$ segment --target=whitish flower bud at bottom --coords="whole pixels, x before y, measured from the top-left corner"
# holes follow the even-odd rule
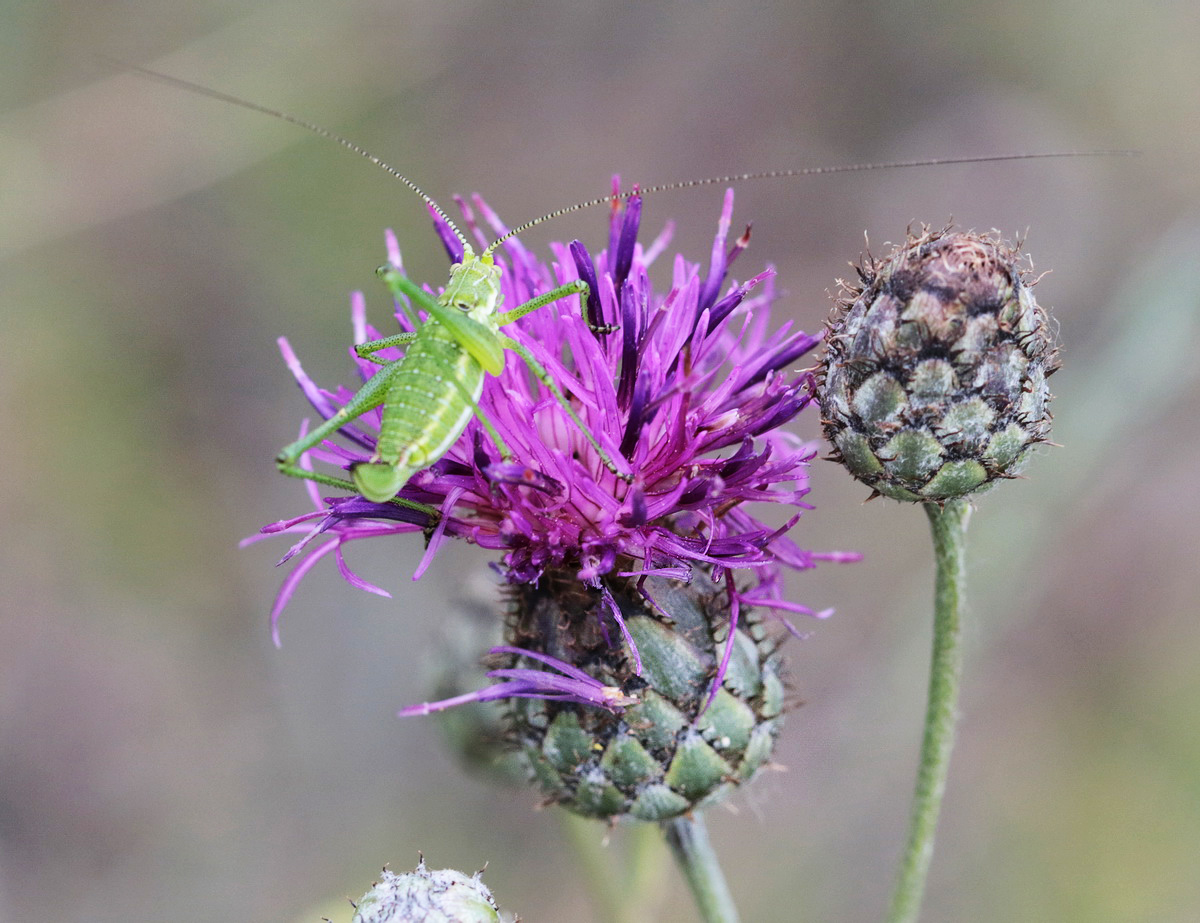
[[[358,902],[352,923],[501,923],[498,908],[490,892],[482,882],[480,873],[470,876],[452,869],[429,870],[422,859],[414,871],[398,874],[384,869],[378,883]]]

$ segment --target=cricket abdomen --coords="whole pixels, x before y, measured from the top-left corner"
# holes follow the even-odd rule
[[[443,326],[431,323],[421,328],[418,336],[408,347],[404,358],[387,390],[375,457],[380,462],[408,472],[404,479],[435,461],[445,454],[463,432],[473,413],[473,406],[464,398],[468,393],[475,402],[482,392],[484,369]]]

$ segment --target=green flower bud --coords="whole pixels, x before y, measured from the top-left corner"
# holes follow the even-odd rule
[[[384,869],[380,881],[358,902],[352,923],[500,923],[499,910],[490,892],[481,880],[481,873],[469,876],[455,870],[428,870],[422,858],[414,871],[397,874]]]
[[[661,821],[722,800],[767,762],[781,722],[784,693],[776,647],[752,612],[741,611],[730,664],[712,702],[706,707],[728,633],[729,610],[727,590],[698,569],[690,582],[648,577],[644,587],[669,621],[638,592],[636,579],[607,582],[643,664],[638,677],[629,644],[610,643],[617,628],[605,600],[567,573],[545,574],[538,584],[513,586],[507,643],[550,655],[586,671],[602,683],[620,690],[632,702],[614,710],[541,698],[514,699],[511,706],[511,735],[526,757],[548,800],[585,817]],[[539,666],[525,658],[520,666]]]
[[[988,488],[998,479],[1014,477],[1025,463],[1032,447],[1048,438],[1051,420],[1047,379],[1058,367],[1057,351],[1045,312],[1037,305],[1014,248],[995,236],[923,230],[880,262],[868,259],[858,271],[862,284],[846,285],[829,323],[819,391],[824,432],[833,447],[832,457],[879,494],[906,501],[943,501]]]

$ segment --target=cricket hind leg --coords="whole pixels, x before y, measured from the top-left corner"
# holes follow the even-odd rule
[[[324,486],[345,490],[351,493],[362,493],[354,481],[325,474],[301,467],[299,464],[277,464],[277,470],[288,476],[313,481]],[[426,528],[433,528],[441,518],[441,513],[436,507],[416,501],[396,496],[392,496],[383,501],[372,501],[391,503],[399,507],[421,513],[429,518]]]
[[[623,480],[633,481],[632,475],[625,466],[620,466],[599,444],[594,436],[578,416],[576,412],[547,371],[523,345],[508,337],[502,337],[504,347],[517,353],[544,386],[545,385],[581,432],[597,452],[607,468]],[[607,334],[619,329],[616,325],[595,326],[587,319],[586,302],[590,288],[584,280],[575,280],[532,299],[507,312],[497,314],[495,319],[498,326],[504,326],[553,302],[574,294],[579,294],[581,316],[589,329],[598,334]]]
[[[349,402],[315,428],[296,441],[284,447],[276,457],[276,463],[282,473],[288,474],[284,467],[297,465],[301,455],[318,445],[344,426],[382,404],[395,367],[399,364],[391,362],[392,370],[386,367],[369,379]]]
[[[402,488],[415,473],[427,466],[410,469],[381,461],[369,461],[356,464],[352,470],[354,481],[352,488],[374,502],[383,502],[393,498],[395,493]],[[475,397],[458,378],[450,376],[448,380],[460,398],[472,411],[496,446],[503,460],[508,461],[513,457],[513,453],[494,425],[483,411]]]
[[[349,402],[311,431],[282,449],[275,459],[277,470],[286,476],[309,480],[322,485],[361,494],[374,502],[388,502],[423,513],[435,522],[441,517],[436,507],[394,496],[395,492],[378,500],[379,494],[370,497],[359,488],[357,474],[350,480],[314,471],[300,465],[301,457],[347,424],[383,404],[388,386],[393,376],[392,370],[399,367],[399,362],[391,362],[368,380]],[[373,342],[382,343],[393,338]]]

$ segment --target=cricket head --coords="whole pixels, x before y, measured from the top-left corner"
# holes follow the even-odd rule
[[[500,287],[501,268],[495,264],[491,253],[486,251],[478,256],[469,245],[464,244],[464,253],[461,261],[452,265],[447,286],[438,300],[442,305],[456,307],[467,313],[472,319],[486,324],[498,310],[503,300]]]

